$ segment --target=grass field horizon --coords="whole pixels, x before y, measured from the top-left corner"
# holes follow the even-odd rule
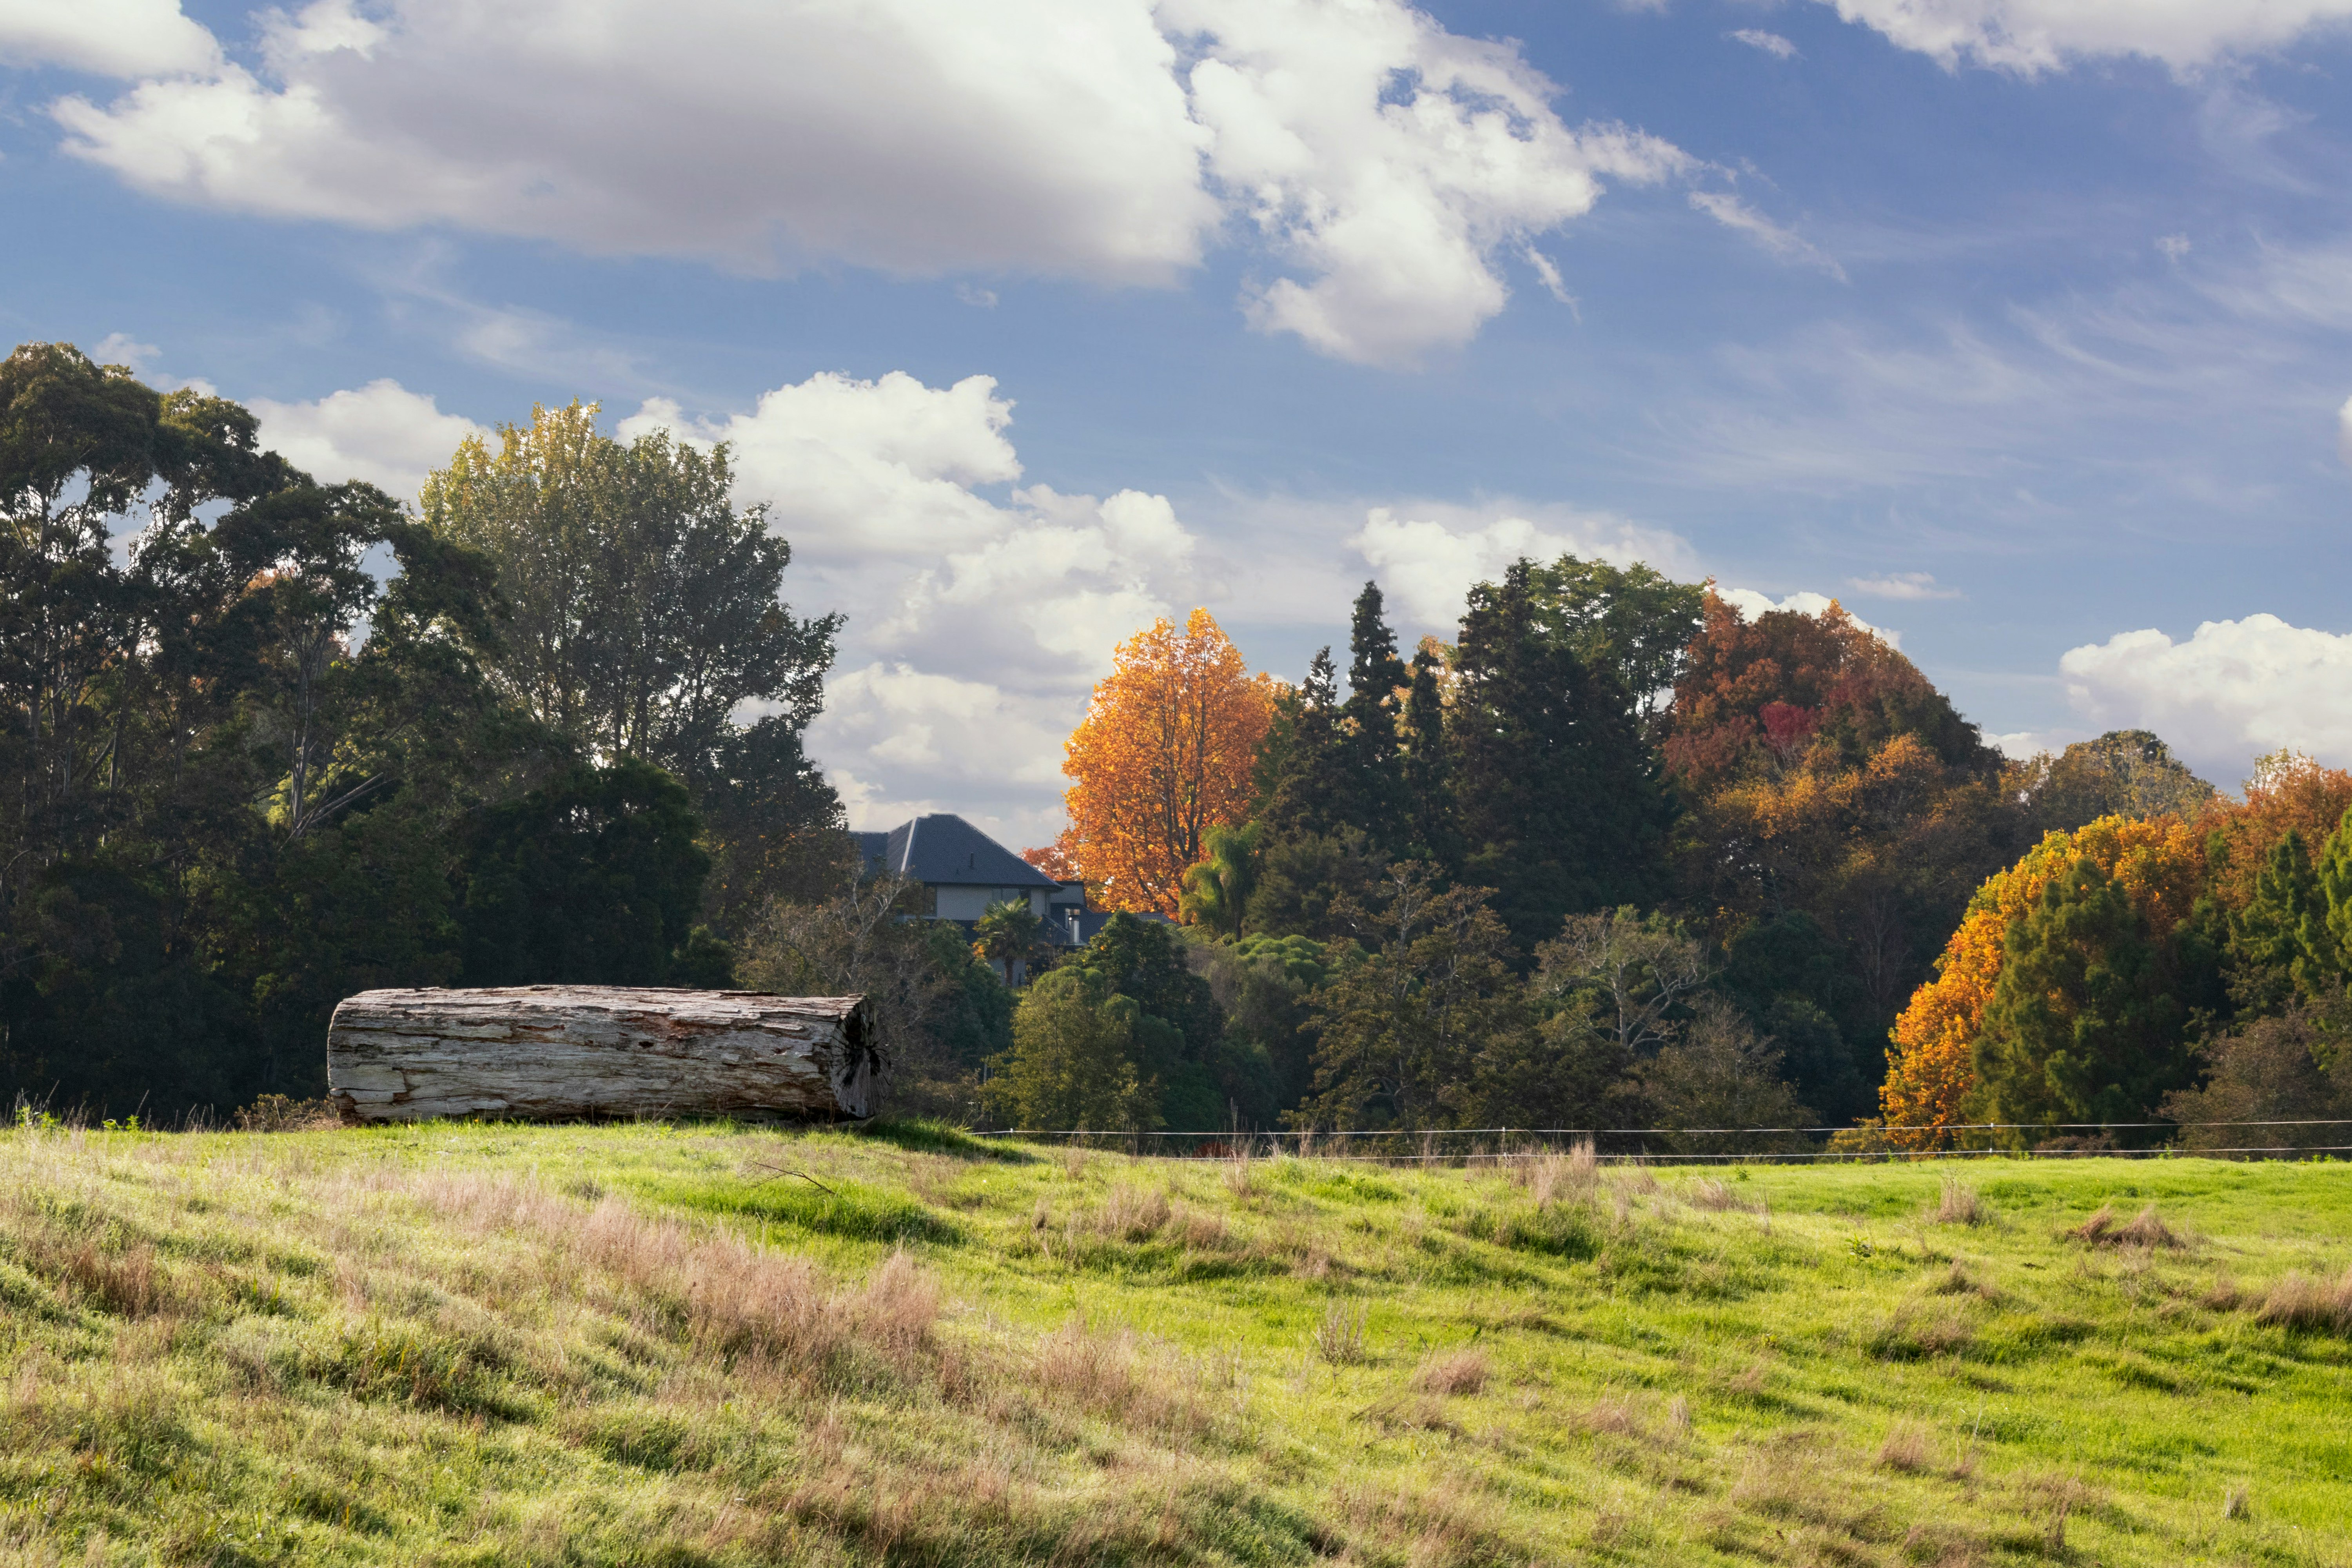
[[[34,1127],[0,1134],[0,1563],[2352,1563],[2352,1166],[2189,1159],[1599,1167],[1558,1152],[1465,1167],[1402,1168],[1318,1158],[1165,1160],[974,1139],[929,1125],[807,1131],[693,1123],[567,1127],[434,1123],[384,1129],[164,1134]]]

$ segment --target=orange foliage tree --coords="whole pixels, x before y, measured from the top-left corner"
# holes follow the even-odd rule
[[[2169,935],[2206,889],[2210,872],[2201,826],[2168,816],[2142,820],[2107,816],[2071,833],[2053,831],[2013,867],[1990,879],[1977,894],[1937,962],[1936,977],[1918,988],[1894,1026],[1889,1070],[1880,1095],[1885,1127],[1885,1141],[1896,1147],[1931,1148],[1948,1145],[1953,1126],[1967,1120],[1967,1100],[1974,1086],[1971,1047],[2000,975],[2007,931],[2077,858],[2089,858],[2123,888],[2158,941]]]
[[[1074,781],[1065,796],[1070,823],[1050,857],[1057,868],[1072,868],[1109,909],[1176,914],[1185,870],[1201,859],[1209,830],[1242,822],[1253,804],[1252,766],[1273,717],[1279,685],[1270,676],[1248,676],[1241,656],[1205,609],[1194,609],[1181,632],[1164,618],[1118,647],[1112,672],[1095,687],[1087,714],[1069,738],[1063,772]]]

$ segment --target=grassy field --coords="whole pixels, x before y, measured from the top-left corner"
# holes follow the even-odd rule
[[[1151,1162],[981,1144],[924,1128],[800,1134],[710,1125],[546,1128],[445,1124],[403,1130],[194,1136],[19,1130],[0,1138],[0,1562],[265,1563],[2352,1563],[2352,1167],[2164,1161],[1597,1171],[1559,1155],[1495,1169],[1404,1171],[1314,1160]]]

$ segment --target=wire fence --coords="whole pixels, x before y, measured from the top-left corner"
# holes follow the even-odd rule
[[[1692,1128],[1508,1128],[1403,1130],[1153,1131],[1072,1129],[975,1130],[975,1138],[1046,1142],[1163,1158],[1239,1158],[1278,1155],[1382,1164],[1475,1164],[1591,1148],[1593,1159],[1612,1163],[1744,1163],[1910,1161],[1946,1158],[2133,1158],[2335,1159],[2351,1152],[2352,1118],[2254,1121],[1938,1124],[1934,1126]]]

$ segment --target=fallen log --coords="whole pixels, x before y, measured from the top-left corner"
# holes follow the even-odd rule
[[[332,1014],[327,1047],[331,1100],[350,1123],[471,1116],[533,1120],[722,1114],[755,1118],[862,1119],[870,1114],[877,1053],[866,999],[652,988],[541,985],[507,988],[374,990],[346,997]]]

